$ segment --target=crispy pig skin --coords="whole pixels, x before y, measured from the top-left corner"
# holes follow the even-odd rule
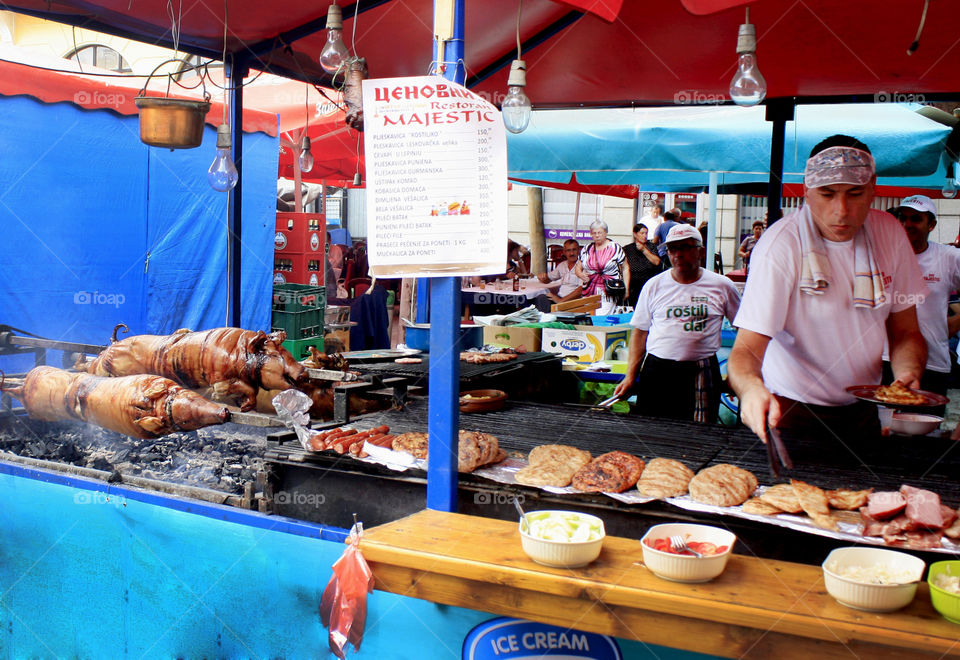
[[[199,332],[180,330],[171,335],[137,335],[111,344],[96,359],[76,367],[93,375],[118,377],[139,374],[152,374],[162,376],[191,389],[213,386],[216,395],[239,397],[242,412],[255,408],[258,389],[287,389],[305,384],[307,377],[306,369],[281,345],[287,336],[282,331],[270,334],[226,327]]]
[[[83,373],[73,373],[43,365],[30,371],[26,376],[22,390],[17,395],[32,418],[50,421],[76,419],[134,437],[149,439],[177,431],[186,431],[226,422],[230,415],[225,406],[210,401],[162,376],[140,375],[115,378],[106,378]]]

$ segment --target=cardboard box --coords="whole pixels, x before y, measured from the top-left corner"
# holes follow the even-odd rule
[[[607,326],[581,326],[574,330],[544,328],[542,332],[541,350],[572,357],[578,362],[595,362],[603,360],[625,360],[627,347],[632,326],[627,325]]]
[[[522,347],[531,352],[540,351],[541,341],[541,328],[536,328],[501,326],[483,326],[483,343],[503,347],[517,348]]]

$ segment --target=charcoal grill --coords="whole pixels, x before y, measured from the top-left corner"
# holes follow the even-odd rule
[[[772,483],[763,444],[747,429],[616,414],[583,408],[508,400],[502,411],[460,415],[460,428],[493,433],[507,452],[521,456],[537,445],[548,443],[572,444],[596,455],[618,448],[644,458],[662,457],[680,460],[695,470],[726,461],[753,471],[764,484]],[[348,527],[354,511],[369,524],[383,523],[424,508],[426,473],[416,469],[404,473],[326,453],[303,452],[292,433],[269,435],[265,460],[271,484],[267,491],[310,494],[306,501],[324,501],[323,507],[298,506],[295,501],[274,505],[277,514]],[[461,474],[458,483],[458,510],[463,513],[509,520],[516,518],[510,496],[522,497],[528,510],[560,507],[601,515],[610,534],[639,538],[649,524],[681,520],[725,526],[736,532],[748,550],[761,556],[815,564],[821,562],[832,548],[845,542],[752,521],[687,511],[659,502],[631,506],[597,494],[555,496],[538,489],[494,483],[470,474]],[[821,486],[896,489],[904,482],[938,492],[948,505],[960,505],[960,485],[954,478],[960,471],[960,451],[952,441],[925,438],[910,443],[911,457],[897,450],[904,438],[853,449],[860,454],[831,465],[835,455],[808,445],[790,449],[798,465],[783,478],[797,478]],[[362,429],[387,424],[393,433],[427,430],[427,408],[425,400],[413,399],[403,411],[383,411],[356,419],[354,425]],[[927,554],[934,561],[943,556]]]

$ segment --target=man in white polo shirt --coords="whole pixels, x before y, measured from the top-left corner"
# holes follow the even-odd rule
[[[721,376],[716,353],[720,345],[722,318],[734,319],[739,306],[739,294],[731,280],[699,267],[703,250],[700,232],[688,224],[678,224],[670,229],[664,241],[671,263],[671,269],[652,277],[641,290],[631,324],[634,328],[630,336],[628,364],[624,378],[615,390],[615,395],[623,397],[636,387],[638,404],[635,411],[646,415],[710,423],[717,422],[721,392]]]
[[[749,277],[735,325],[740,329],[728,361],[728,377],[739,396],[742,420],[766,442],[766,425],[779,429],[784,439],[859,440],[880,434],[875,405],[857,401],[845,387],[881,383],[881,355],[886,337],[890,338],[893,376],[908,387],[919,387],[927,356],[926,344],[919,330],[915,302],[927,292],[902,226],[888,213],[871,209],[876,178],[874,160],[867,147],[850,136],[833,136],[814,147],[805,169],[805,206],[768,227],[753,250]]]
[[[893,212],[903,227],[920,267],[922,276],[928,288],[928,295],[916,301],[919,326],[928,347],[928,356],[925,370],[921,379],[921,389],[946,395],[951,368],[948,339],[960,329],[960,315],[948,319],[947,310],[950,293],[960,289],[960,250],[953,247],[929,241],[929,234],[937,226],[936,206],[928,196],[914,195],[904,199]],[[884,383],[890,383],[893,379],[888,356],[885,350],[884,359]],[[945,406],[930,411],[942,416]]]

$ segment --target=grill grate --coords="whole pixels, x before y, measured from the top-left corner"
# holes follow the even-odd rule
[[[487,364],[473,364],[460,361],[460,380],[467,380],[481,376],[486,376],[501,372],[520,368],[528,363],[546,361],[555,361],[559,364],[561,357],[550,353],[532,352],[518,355],[517,359],[508,362]],[[429,356],[424,355],[422,364],[398,364],[394,362],[382,362],[351,365],[351,369],[367,374],[374,374],[388,376],[424,377],[428,375],[429,367]]]

